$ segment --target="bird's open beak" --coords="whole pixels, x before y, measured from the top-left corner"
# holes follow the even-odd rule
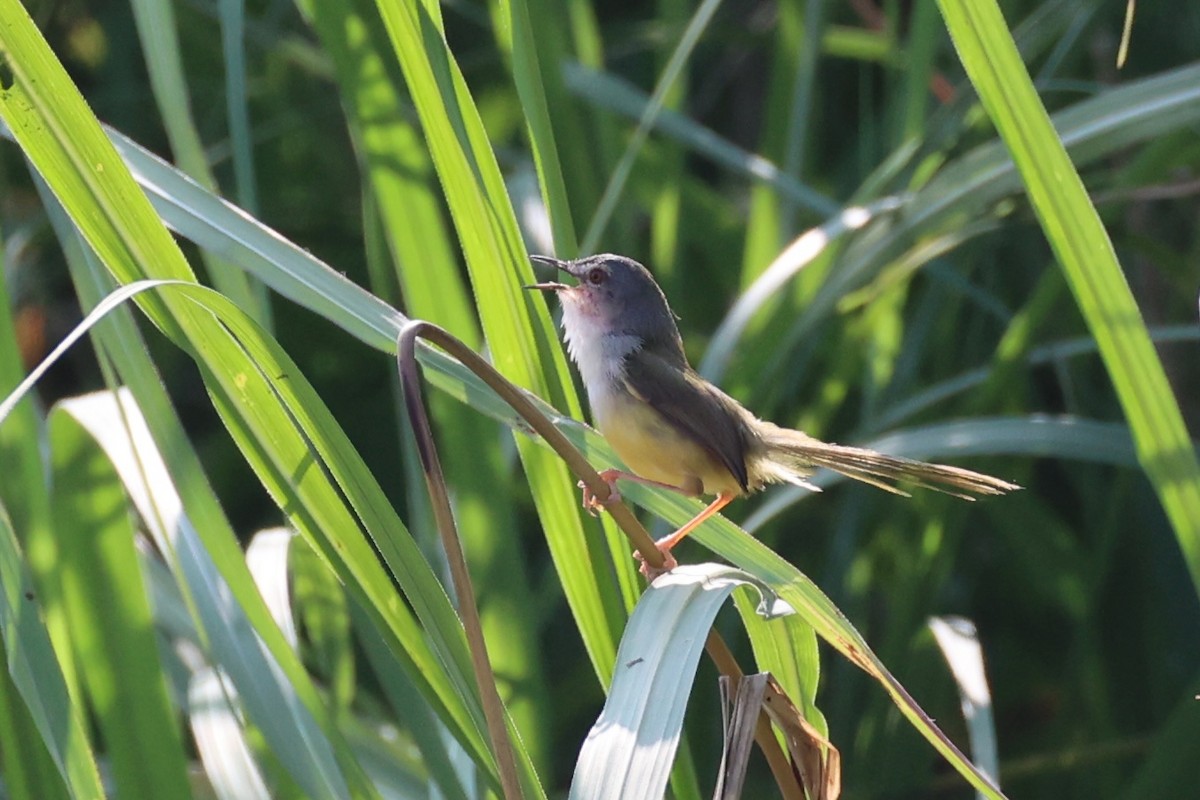
[[[569,267],[570,262],[548,256],[531,254],[529,257],[532,261],[550,265],[564,272],[571,274]],[[524,289],[535,289],[543,291],[557,291],[572,288],[568,285],[563,283],[550,281],[523,286]]]

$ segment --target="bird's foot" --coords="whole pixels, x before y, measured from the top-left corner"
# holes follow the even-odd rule
[[[660,567],[651,566],[640,551],[633,552],[634,557],[639,563],[639,573],[645,577],[649,582],[653,582],[659,576],[674,569],[678,564],[669,547],[656,543],[657,548],[663,557],[663,563]]]
[[[599,475],[608,487],[610,494],[603,500],[599,499],[589,486],[581,480],[577,485],[582,489],[582,506],[591,516],[596,516],[609,505],[620,500],[620,494],[617,489],[616,480],[625,474],[618,470],[609,469],[601,471]]]

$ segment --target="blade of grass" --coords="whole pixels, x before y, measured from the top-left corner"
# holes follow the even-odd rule
[[[200,475],[201,470],[166,403],[161,379],[153,368],[131,320],[120,318],[120,309],[101,332],[124,378],[142,396],[141,408],[152,410],[145,418],[155,427],[157,436],[175,442],[164,450],[173,456],[175,488],[169,482],[155,484],[160,490],[181,493],[188,517],[179,517],[180,498],[173,494],[147,496],[141,470],[144,459],[121,462],[126,468],[127,486],[145,500],[140,510],[152,531],[158,533],[157,545],[170,561],[205,643],[241,689],[247,709],[283,764],[301,785],[320,797],[338,793],[338,788],[326,789],[329,784],[344,784],[336,766],[329,763],[328,743],[313,728],[315,715],[332,731],[308,678],[268,617],[245,569],[242,553]],[[46,192],[43,196],[64,244],[79,296],[85,305],[97,300],[112,281],[100,266],[78,253],[82,245]],[[99,425],[99,438],[122,431],[120,423]],[[340,755],[352,781],[357,777],[354,763],[346,761],[344,750]],[[126,440],[118,438],[109,443],[117,447],[128,445]],[[98,303],[92,317],[104,313],[103,303]],[[147,287],[134,285],[125,290],[130,294]],[[69,337],[58,348],[71,345]],[[190,518],[203,521],[193,527]]]
[[[1016,165],[1036,214],[1092,332],[1128,420],[1140,462],[1154,486],[1173,527],[1196,589],[1200,593],[1200,464],[1170,386],[1108,236],[1016,50],[998,5],[993,1],[939,0],[939,6],[968,74]]]
[[[446,221],[428,152],[395,83],[398,66],[388,70],[388,44],[374,3],[362,1],[342,4],[307,3],[304,10],[332,58],[347,106],[348,120],[365,182],[364,227],[368,242],[378,242],[369,258],[372,284],[379,296],[390,297],[398,283],[406,312],[453,330],[460,338],[478,348],[482,336],[456,256],[452,230]],[[455,488],[455,508],[481,594],[489,599],[480,610],[495,669],[510,710],[536,763],[544,763],[545,744],[541,722],[546,709],[546,687],[537,657],[538,630],[526,610],[534,602],[516,512],[506,484],[514,480],[511,457],[502,451],[502,437],[490,420],[440,394],[429,403],[444,448],[446,469]],[[423,497],[408,503],[408,527],[419,535],[437,530],[431,521],[424,527],[414,510],[428,501]],[[424,481],[418,476],[405,484],[419,494]],[[438,549],[435,537],[423,541]]]
[[[188,717],[199,758],[213,791],[220,800],[268,800],[272,795],[254,758],[245,730],[230,702],[230,696],[235,694],[229,686],[224,686],[221,674],[216,669],[206,668],[193,675],[187,693]]]
[[[704,0],[699,6],[686,27],[670,59],[660,75],[655,88],[634,132],[613,172],[585,233],[580,248],[583,253],[594,253],[604,235],[609,222],[622,194],[626,182],[654,123],[661,111],[666,95],[685,65],[720,4],[720,0]]]
[[[904,103],[898,104],[901,116],[897,144],[909,140],[922,138],[927,121],[930,96],[930,79],[933,74],[933,66],[941,41],[936,8],[932,3],[920,3],[914,7],[906,43],[901,95]]]
[[[784,165],[789,147],[788,136],[798,132],[791,127],[799,120],[793,114],[797,91],[806,91],[817,67],[816,53],[810,53],[804,44],[815,36],[806,5],[797,2],[780,5],[772,36],[762,131],[757,146],[757,157]],[[837,213],[839,204],[814,192],[810,193],[810,200],[789,197],[772,186],[755,185],[750,188],[746,230],[742,251],[739,285],[746,286],[769,264],[792,234],[790,225],[798,205],[805,205],[824,217]],[[795,176],[782,166],[780,176],[795,183]],[[813,205],[811,200],[817,200],[821,205]]]
[[[1,98],[0,109],[28,155],[47,178],[108,269],[127,281],[145,274],[192,277],[176,246],[146,203],[70,81],[24,13],[9,0],[0,0],[8,24],[0,32],[0,42],[9,52],[15,82]],[[285,442],[290,449],[303,439],[300,449],[277,453],[269,430],[293,430],[298,400],[291,391],[299,381],[279,381],[293,406],[290,413],[279,408],[271,381],[290,370],[276,361],[269,365],[269,377],[256,370],[247,373],[242,342],[232,343],[228,327],[215,322],[211,311],[178,294],[161,298],[145,297],[144,306],[152,320],[197,358],[216,404],[251,460],[264,469],[275,457],[283,476],[313,480],[312,471],[295,471],[311,454],[306,437],[331,430],[328,418]],[[243,699],[263,704],[260,721],[267,726],[282,720],[279,708],[320,719],[338,754],[338,764],[360,793],[372,794],[298,663],[282,640],[250,583],[240,552],[194,462],[173,471],[185,495],[184,506],[200,515],[195,529],[205,540],[188,555],[203,554],[220,566],[212,572],[231,577],[232,595],[222,595],[207,612],[224,625],[231,604],[247,613],[262,639],[251,652],[230,648],[227,668],[248,666],[243,657],[264,658],[256,649],[265,647],[287,676],[285,681],[270,668],[245,669],[240,676],[253,688],[242,692]],[[390,565],[403,579],[423,561],[398,558],[384,531],[404,531],[398,520],[378,518],[388,509],[375,482],[363,479],[364,470],[348,453],[348,443],[336,440],[328,446],[342,448],[334,466],[350,464],[351,475],[343,488],[372,487],[369,498],[357,497],[356,512],[365,515]],[[125,380],[140,382],[138,398],[161,441],[181,442],[178,422],[171,413],[150,368],[141,365],[126,372]],[[340,780],[325,753],[284,748],[292,768],[313,795],[339,794],[332,784]],[[346,541],[360,547],[355,565],[374,592],[394,593],[390,580],[380,573],[373,549],[352,535]],[[453,651],[454,617],[443,595],[431,633]],[[378,614],[397,626],[403,604],[381,600],[371,604]],[[450,655],[440,668],[427,669],[426,680],[450,680],[457,674]],[[309,388],[300,417],[321,406]],[[254,683],[257,679],[285,693],[278,702]],[[437,589],[409,595],[437,605]],[[470,742],[468,713],[459,713],[461,734]],[[178,444],[166,450],[187,459],[191,450]],[[340,500],[315,507],[342,512]],[[322,530],[355,532],[357,524]],[[454,693],[445,692],[433,698],[456,702]],[[224,578],[213,578],[204,590],[223,585]],[[403,646],[418,647],[420,639],[412,635]],[[488,761],[478,746],[475,751],[483,765]],[[263,413],[275,415],[269,424],[260,419]],[[319,734],[303,743],[320,743]],[[429,587],[438,586],[428,573]],[[338,550],[329,542],[325,552]]]
[[[842,210],[822,225],[809,230],[785,248],[738,298],[717,329],[699,367],[699,372],[712,381],[719,382],[731,357],[737,351],[741,337],[755,316],[795,275],[821,255],[831,243],[869,223],[873,217],[901,209],[906,201],[902,198],[884,197],[864,207],[850,207]]]
[[[378,228],[387,245],[406,310],[444,326],[475,348],[481,340],[470,296],[456,260],[453,232],[445,223],[442,202],[436,194],[433,166],[418,128],[411,120],[412,110],[402,102],[400,89],[394,82],[396,69],[385,60],[388,45],[375,5],[369,0],[340,4],[301,2],[300,6],[332,61],[343,96],[347,99],[348,123],[359,160],[359,167],[379,212]],[[379,281],[373,287],[378,297],[392,297],[392,283]]]
[[[984,665],[982,646],[975,626],[971,621],[961,617],[932,617],[927,623],[951,671],[959,692],[960,704],[967,727],[973,759],[985,773],[998,780],[1000,772],[996,733],[991,697]]]
[[[425,4],[378,4],[419,116],[467,262],[485,335],[497,368],[519,385],[532,389],[575,416],[581,412],[564,356],[542,299],[530,297],[519,285],[532,282],[532,273],[499,169],[468,88],[431,11]],[[600,542],[613,552],[619,538],[608,532],[603,540],[584,536],[580,510],[565,468],[556,459],[518,439],[518,446],[556,569],[598,676],[606,684],[615,651],[615,634],[625,613],[617,585],[607,565],[613,561]],[[615,568],[630,569],[624,560]]]
[[[759,589],[762,599],[760,613],[773,617],[792,611],[784,604],[778,603],[767,588],[744,572],[717,564],[683,565],[659,577],[643,595],[622,638],[618,664],[606,704],[579,753],[569,797],[581,800],[588,798],[659,797],[664,794],[682,729],[684,710],[691,692],[700,656],[716,613],[733,590],[745,584]]]
[[[130,394],[125,394],[120,408],[114,395],[91,395],[61,408],[100,445],[118,471],[129,495],[174,571],[178,582],[185,587],[214,658],[230,673],[249,713],[280,760],[305,790],[319,797],[338,797],[349,788],[335,759],[334,749],[318,726],[320,720],[307,712],[297,687],[304,690],[299,670],[285,676],[283,669],[289,659],[298,666],[291,651],[284,645],[285,656],[278,661],[271,658],[239,608],[230,602],[232,587],[240,576],[254,589],[248,571],[226,583],[201,540],[201,533],[182,515],[179,496]],[[128,588],[142,592],[140,584]],[[279,632],[271,621],[269,629]]]
[[[793,608],[823,638],[839,652],[877,681],[916,730],[977,790],[993,800],[1004,797],[1000,790],[968,760],[922,709],[871,650],[864,639],[813,582],[768,548],[721,516],[699,528],[693,535],[722,558],[760,580],[781,600]],[[668,514],[669,521],[681,523],[688,518],[685,512]]]
[[[695,152],[736,173],[765,184],[773,191],[785,196],[797,205],[822,214],[836,213],[839,204],[784,172],[778,165],[762,155],[745,150],[679,112],[663,108],[653,122],[653,130],[680,143]],[[650,100],[644,93],[623,79],[610,73],[591,70],[576,64],[568,63],[563,66],[564,79],[568,88],[575,94],[601,107],[610,109],[636,120],[645,118]]]
[[[48,633],[39,615],[37,600],[30,577],[24,566],[21,550],[4,508],[0,505],[0,633],[3,637],[7,671],[33,723],[71,796],[77,798],[105,796],[90,743],[85,729],[83,711],[71,702],[64,677]]]
[[[258,206],[253,154],[251,127],[249,117],[246,85],[247,81],[244,48],[245,16],[245,0],[218,0],[218,15],[220,22],[223,60],[225,69],[225,85],[226,107],[231,142],[235,182],[235,193],[240,206],[253,214],[257,212]]]
[[[80,671],[100,728],[116,785],[124,796],[167,797],[188,794],[186,762],[173,708],[169,701],[134,542],[136,534],[116,470],[88,434],[64,414],[51,413],[49,434],[54,478],[54,521],[59,544],[58,576],[61,581],[74,653],[87,667]]]
[[[183,170],[208,189],[217,194],[217,187],[193,118],[183,68],[173,4],[151,0],[132,0],[131,6],[146,61],[152,91],[174,158]],[[214,255],[205,253],[205,263],[215,286],[268,325],[270,318],[270,309],[264,288],[250,276]]]
[[[792,701],[797,704],[805,719],[824,734],[828,735],[828,727],[824,716],[816,705],[816,695],[820,677],[820,661],[816,635],[812,627],[797,615],[788,615],[778,619],[766,620],[757,613],[757,606],[751,592],[738,592],[733,595],[736,606],[753,648],[756,667],[759,671],[768,672],[777,680]]]
[[[462,769],[462,761],[454,762],[446,743],[454,741],[443,734],[445,727],[431,709],[397,663],[395,657],[366,614],[356,602],[350,602],[349,611],[356,636],[396,717],[404,719],[419,753],[423,765],[446,800],[467,800],[475,795],[466,792],[456,766]],[[471,769],[472,780],[475,774]]]
[[[930,386],[886,409],[872,421],[874,427],[882,430],[896,425],[928,408],[955,395],[990,382],[994,368],[989,366],[972,369],[941,382]],[[1024,358],[1023,363],[1028,367],[1051,364],[1082,355],[1094,354],[1097,350],[1097,342],[1089,337],[1061,341],[1032,348]],[[1152,341],[1157,345],[1185,342],[1200,342],[1200,326],[1187,326],[1182,325],[1149,329],[1149,333]]]
[[[578,256],[578,246],[545,86],[542,79],[543,71],[526,0],[510,0],[498,5],[504,17],[495,28],[501,47],[510,51],[514,83],[523,109],[542,196],[549,214],[556,254],[566,257]]]
[[[874,278],[878,272],[930,235],[956,230],[970,221],[993,213],[997,203],[1020,189],[1020,175],[1001,141],[986,143],[947,164],[912,194],[904,215],[893,222],[887,219],[867,226],[850,242],[837,265],[803,300],[803,312],[787,317],[787,330],[770,329],[771,348],[750,349],[751,355],[761,350],[771,354],[746,365],[753,375],[768,383],[779,378],[779,371],[793,365],[795,348],[809,337],[836,309],[845,296]],[[1053,124],[1078,165],[1086,165],[1126,147],[1196,123],[1200,118],[1200,66],[1190,65],[1122,85],[1057,112]]]
[[[787,110],[786,126],[783,133],[784,145],[782,163],[783,173],[799,181],[804,171],[805,152],[812,126],[814,98],[821,43],[826,25],[825,18],[827,0],[808,0],[805,5],[803,20],[803,38],[800,51],[796,57],[795,70]],[[782,233],[787,236],[794,230],[797,211],[796,202],[781,197],[780,217]]]
[[[27,398],[14,409],[12,416],[0,429],[0,462],[5,466],[0,471],[0,502],[6,507],[13,529],[23,543],[48,531],[50,526],[50,506],[41,446],[43,421],[33,398]],[[0,396],[7,396],[21,381],[25,374],[25,366],[18,345],[19,338],[13,311],[18,307],[9,288],[10,265],[2,263],[6,253],[0,249]],[[42,574],[41,569],[35,569],[35,574]]]
[[[652,185],[653,199],[649,206],[651,226],[648,263],[653,264],[657,280],[669,296],[676,294],[680,270],[677,262],[681,247],[682,197],[686,184],[686,161],[684,148],[668,138],[658,142],[658,174],[654,176]],[[656,5],[659,24],[672,31],[685,25],[693,5],[687,0],[657,0]],[[688,101],[689,87],[694,85],[688,72],[682,72],[663,97],[663,112],[681,113]],[[666,36],[656,43],[654,69],[660,73],[669,64],[672,53],[671,40]]]
[[[6,793],[14,800],[69,800],[71,796],[43,739],[8,670],[0,670],[0,769],[4,773]],[[8,663],[6,648],[0,643],[0,656]]]

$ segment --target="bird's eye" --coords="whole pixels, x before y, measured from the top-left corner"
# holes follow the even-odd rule
[[[587,280],[590,284],[598,286],[602,284],[606,279],[606,275],[603,269],[597,268],[590,271],[587,276]]]

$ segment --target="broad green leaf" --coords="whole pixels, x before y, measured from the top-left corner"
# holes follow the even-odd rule
[[[794,614],[772,619],[765,619],[760,615],[752,592],[736,592],[734,596],[735,603],[751,642],[757,671],[771,673],[808,722],[824,734],[828,735],[828,727],[824,716],[815,704],[820,676],[820,660],[816,636],[812,627],[799,616]]]
[[[552,227],[555,252],[565,257],[578,256],[576,236],[551,115],[551,108],[543,80],[544,70],[535,40],[527,0],[510,0],[495,5],[499,20],[495,27],[502,46],[510,52],[514,82],[525,113],[531,147],[541,189]]]
[[[664,795],[681,733],[684,713],[689,699],[703,646],[718,610],[737,586],[749,585],[759,589],[763,599],[759,613],[771,617],[792,613],[786,604],[778,602],[770,591],[751,575],[716,563],[681,566],[657,578],[638,603],[622,638],[613,680],[605,706],[585,741],[577,762],[570,792],[570,798],[656,798]]]

